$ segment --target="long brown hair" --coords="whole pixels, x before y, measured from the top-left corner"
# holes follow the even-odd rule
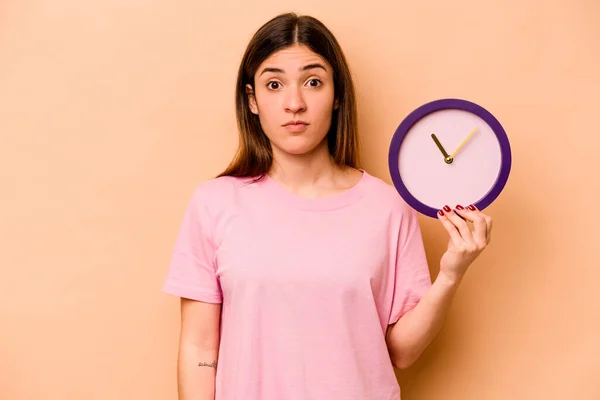
[[[250,111],[246,85],[250,84],[255,89],[254,77],[260,65],[274,52],[296,44],[304,45],[322,57],[333,67],[334,95],[340,105],[333,112],[331,126],[327,135],[328,149],[336,165],[359,168],[359,150],[357,126],[357,110],[354,83],[344,54],[335,37],[323,23],[311,16],[299,16],[294,13],[284,13],[275,17],[260,27],[249,43],[241,61],[237,78],[235,98],[237,123],[239,134],[239,145],[236,155],[228,167],[219,176],[252,177],[262,178],[271,168],[273,157],[272,148],[269,140],[263,131],[258,116]]]

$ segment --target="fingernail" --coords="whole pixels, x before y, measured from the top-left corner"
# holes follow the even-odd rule
[[[464,208],[463,206],[459,205],[458,206],[457,204],[456,209],[461,210],[465,209]]]
[[[443,209],[447,212],[450,212],[451,210],[451,208],[450,207],[446,205]]]
[[[468,208],[473,211],[477,210],[476,209],[473,205],[469,205]]]
[[[443,210],[439,210],[438,214],[441,216],[444,216],[444,214]]]

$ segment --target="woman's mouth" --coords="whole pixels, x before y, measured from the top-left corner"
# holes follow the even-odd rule
[[[297,133],[302,132],[305,130],[308,125],[306,122],[302,121],[292,121],[287,123],[283,126],[290,132]]]

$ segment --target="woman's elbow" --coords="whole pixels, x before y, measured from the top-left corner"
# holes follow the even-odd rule
[[[413,356],[406,354],[399,356],[392,359],[392,364],[396,369],[403,370],[408,368],[412,366],[417,359],[418,358]]]

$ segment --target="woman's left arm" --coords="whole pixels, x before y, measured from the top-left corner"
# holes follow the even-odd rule
[[[396,368],[403,369],[412,365],[435,338],[440,331],[453,298],[465,273],[469,267],[490,242],[492,226],[492,219],[472,206],[465,208],[458,206],[455,211],[447,207],[438,214],[438,218],[448,232],[450,237],[447,251],[443,255],[440,262],[440,271],[435,281],[416,306],[405,314],[393,325],[389,326],[386,336],[386,340],[392,362]],[[472,227],[467,221],[472,223]]]

